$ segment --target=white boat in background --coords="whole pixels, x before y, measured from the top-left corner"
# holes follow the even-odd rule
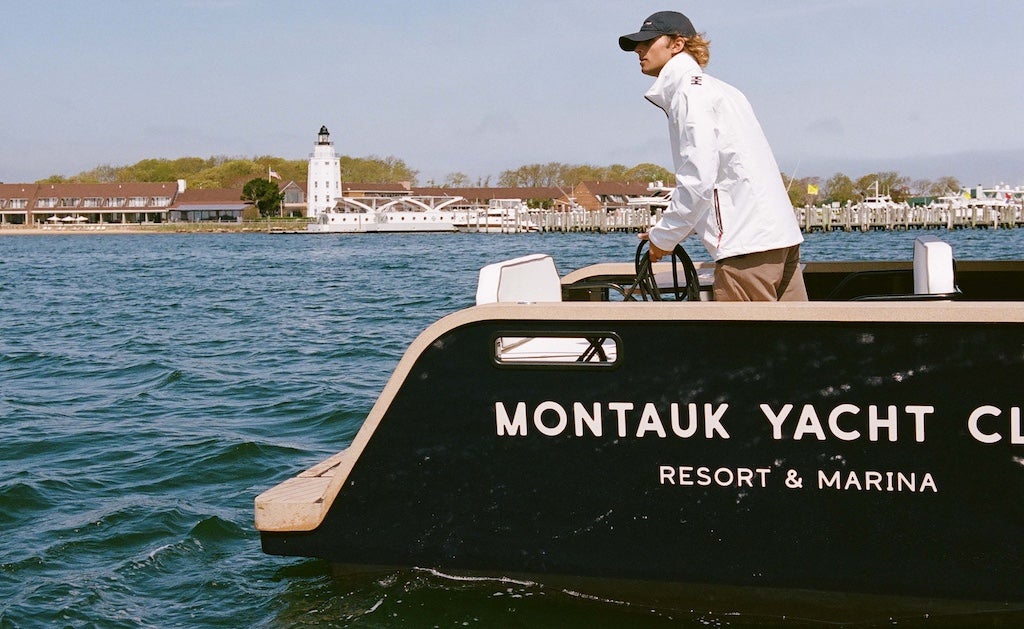
[[[862,208],[871,209],[884,209],[894,207],[897,205],[893,200],[890,195],[877,195],[864,198],[860,205]]]
[[[539,231],[539,227],[530,218],[528,213],[529,207],[520,199],[491,199],[486,209],[461,211],[459,218],[455,223],[455,229],[461,232],[488,233],[510,233],[533,232]]]
[[[858,205],[861,209],[872,210],[882,210],[894,208],[899,206],[892,198],[889,194],[881,194],[879,188],[879,181],[876,180],[873,185],[874,189],[874,195],[865,197]]]
[[[969,205],[974,205],[1001,208],[1014,205],[1019,207],[1024,201],[1024,190],[1020,186],[1013,188],[1004,184],[986,188],[980,185],[975,187],[962,189],[961,195]]]
[[[967,221],[988,224],[1015,224],[1019,222],[1024,208],[1024,190],[1003,185],[990,188],[980,186],[964,188],[957,192],[941,196],[932,204],[947,211],[953,221]]]
[[[405,196],[396,198],[378,197],[344,197],[331,209],[318,215],[316,221],[306,226],[309,233],[363,233],[386,232],[454,232],[457,218],[465,216],[465,211],[455,209],[455,205],[465,199],[458,197]]]
[[[671,201],[672,193],[674,188],[664,185],[662,181],[653,182],[648,185],[648,195],[640,197],[630,197],[628,203],[629,208],[645,207],[652,210],[667,208]]]

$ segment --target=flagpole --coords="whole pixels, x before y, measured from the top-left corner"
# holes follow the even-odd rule
[[[800,164],[802,160],[802,156],[798,161],[791,176],[788,184],[786,189],[788,194],[795,180],[795,176],[799,168]]]

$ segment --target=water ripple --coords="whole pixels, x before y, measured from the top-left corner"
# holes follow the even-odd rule
[[[461,582],[417,570],[333,579],[324,563],[264,556],[252,524],[254,496],[348,445],[409,343],[432,321],[472,304],[478,268],[485,264],[533,252],[552,252],[562,273],[595,261],[632,260],[635,235],[543,234],[526,236],[450,235],[321,238],[255,235],[11,237],[2,240],[0,290],[0,506],[0,627],[355,626],[508,625],[514,619],[522,626],[674,626],[737,625],[736,619],[677,615],[588,600],[538,584],[493,581]],[[914,233],[809,235],[803,249],[805,259],[890,257],[895,250],[911,255]],[[948,234],[959,259],[1020,257],[1024,230]],[[697,246],[687,244],[696,259],[706,259]]]

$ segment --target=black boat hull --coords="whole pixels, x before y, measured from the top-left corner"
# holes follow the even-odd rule
[[[423,341],[385,406],[320,525],[309,531],[261,531],[264,551],[275,554],[317,557],[344,564],[418,566],[499,574],[524,573],[728,586],[1020,603],[1024,600],[1024,437],[1021,426],[1024,326],[1019,322],[977,321],[931,315],[930,305],[913,305],[922,312],[907,319],[876,314],[861,320],[784,320],[730,319],[720,314],[695,320],[653,316],[470,317]],[[612,365],[499,365],[493,351],[495,339],[536,334],[615,339],[617,352]]]

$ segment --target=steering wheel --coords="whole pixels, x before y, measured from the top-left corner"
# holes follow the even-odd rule
[[[677,244],[671,253],[673,284],[671,294],[675,300],[700,301],[700,283],[695,266],[681,244]],[[632,298],[633,292],[638,292],[642,300],[663,301],[664,297],[657,283],[650,260],[648,241],[643,239],[636,249],[635,258],[635,269],[636,279],[634,283],[626,293],[626,298]],[[680,291],[679,276],[678,269],[680,264],[683,268],[685,293]]]

